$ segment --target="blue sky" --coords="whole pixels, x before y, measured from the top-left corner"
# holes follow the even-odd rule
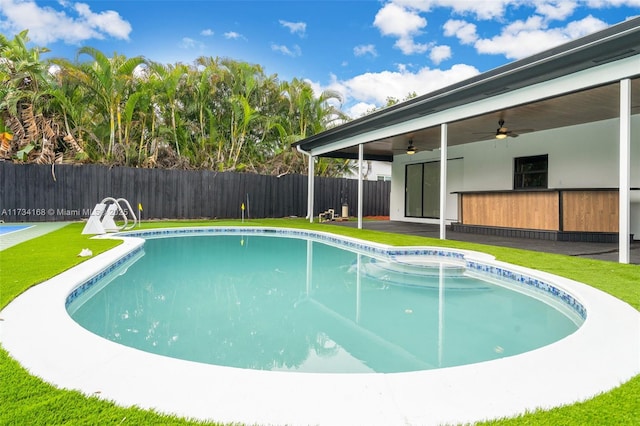
[[[191,63],[199,56],[226,57],[262,65],[268,75],[277,74],[281,80],[304,79],[309,80],[316,90],[333,89],[339,91],[344,99],[343,110],[355,118],[384,103],[387,97],[402,99],[413,91],[420,95],[640,15],[640,0],[358,0],[354,1],[322,0],[275,1],[271,0],[114,0],[86,1],[0,0],[0,32],[9,38],[27,28],[33,44],[49,48],[51,52],[43,56],[74,58],[79,46],[93,46],[109,56],[116,52],[130,57],[139,55],[164,63]]]

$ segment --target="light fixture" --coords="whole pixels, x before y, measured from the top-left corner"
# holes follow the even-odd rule
[[[500,119],[499,122],[499,127],[496,131],[495,139],[503,139],[507,138],[508,134],[508,130],[504,125],[504,120]]]
[[[416,150],[412,142],[413,141],[410,141],[406,151],[407,156],[408,155],[412,155],[416,153]]]

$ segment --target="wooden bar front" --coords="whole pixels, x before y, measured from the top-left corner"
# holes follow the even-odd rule
[[[461,199],[460,223],[467,225],[550,231],[583,232],[618,232],[618,190],[575,190],[567,189],[553,190],[509,191],[483,191],[458,193]]]
[[[619,226],[619,195],[618,191],[583,191],[562,191],[563,215],[563,231],[589,232],[618,232]]]

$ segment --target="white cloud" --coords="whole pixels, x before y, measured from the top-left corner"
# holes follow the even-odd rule
[[[401,50],[403,54],[407,55],[416,54],[420,54],[425,52],[429,49],[430,45],[422,43],[416,43],[413,38],[407,37],[400,37],[393,46]]]
[[[397,71],[401,73],[408,72],[410,66],[413,66],[410,64],[398,63],[400,64],[396,64],[396,67]]]
[[[306,23],[302,22],[290,22],[283,20],[279,20],[279,23],[284,27],[289,29],[289,31],[293,34],[297,34],[303,38],[306,32]]]
[[[192,49],[201,48],[205,45],[191,38],[187,37],[183,37],[180,43],[180,47],[184,49]]]
[[[451,58],[452,54],[450,46],[444,45],[439,45],[432,48],[430,52],[429,56],[433,63],[437,65],[443,61]]]
[[[426,52],[430,48],[428,44],[415,42],[414,38],[422,33],[422,29],[427,26],[427,20],[423,17],[415,10],[392,3],[387,3],[383,8],[378,11],[374,20],[374,26],[378,28],[381,34],[385,36],[398,37],[394,46],[399,49],[406,55]]]
[[[517,21],[505,27],[500,34],[488,39],[478,39],[474,45],[479,53],[492,54],[502,54],[511,59],[520,59],[605,28],[607,24],[599,19],[589,16],[581,20],[568,23],[565,27],[561,27],[549,29],[543,18],[539,16],[534,16],[524,21]]]
[[[569,18],[579,7],[598,8],[596,9],[619,7],[640,7],[640,0],[391,0],[384,5],[383,9],[392,4],[396,7],[420,13],[426,13],[431,12],[435,9],[450,9],[452,15],[474,18],[480,20],[499,20],[504,18],[508,9],[515,10],[519,8],[533,8],[534,12],[549,21],[554,20],[563,20]]]
[[[467,22],[467,21],[450,19],[445,23],[443,27],[445,36],[453,37],[452,36],[457,37],[462,44],[473,44],[478,38],[476,26],[475,24]]]
[[[577,1],[571,0],[534,0],[536,13],[542,15],[548,20],[564,20],[573,14],[578,5]]]
[[[200,34],[203,36],[212,36],[214,35],[214,31],[210,29],[205,29],[200,32]]]
[[[363,102],[358,102],[347,109],[345,112],[349,117],[354,118],[358,118],[368,114],[378,108],[375,104]]]
[[[598,8],[615,7],[625,6],[632,7],[640,7],[640,0],[585,0],[588,7]]]
[[[419,34],[422,29],[427,26],[427,20],[421,16],[416,12],[400,6],[394,3],[388,3],[383,8],[378,11],[374,20],[374,26],[378,28],[383,35],[401,37],[411,37],[412,35]]]
[[[408,94],[415,92],[418,96],[450,85],[476,75],[480,72],[473,66],[459,64],[444,70],[425,67],[414,73],[406,71],[406,67],[402,65],[397,66],[400,71],[386,71],[375,73],[365,73],[347,80],[338,80],[335,75],[331,75],[331,81],[326,87],[316,83],[312,85],[314,92],[319,93],[323,90],[330,89],[341,93],[347,110],[352,117],[358,117],[364,112],[386,104],[387,98],[405,99]]]
[[[226,32],[222,35],[227,39],[230,39],[235,40],[242,39],[246,40],[246,39],[242,34],[232,31],[228,31],[230,32]]]
[[[581,20],[577,21],[571,22],[565,27],[564,32],[572,39],[579,38],[584,36],[601,30],[607,27],[608,24],[590,15],[585,18]]]
[[[276,52],[278,52],[286,56],[295,57],[301,56],[301,50],[299,46],[298,45],[294,45],[292,49],[284,45],[278,45],[274,43],[275,44],[271,44],[271,49]]]
[[[355,56],[363,56],[368,54],[372,56],[377,56],[377,52],[375,47],[372,43],[367,45],[361,45],[354,47],[353,51]]]
[[[185,48],[189,48],[195,46],[196,42],[195,40],[187,37],[183,37],[181,41],[181,46]]]
[[[520,0],[393,0],[393,3],[399,6],[413,9],[422,12],[428,12],[436,8],[448,8],[453,10],[455,14],[462,15],[473,15],[477,18],[482,20],[498,18],[503,16],[506,8],[510,4],[524,3]]]
[[[52,7],[39,6],[32,0],[19,1],[15,0],[0,0],[0,15],[5,17],[0,22],[3,32],[17,33],[28,27],[29,31],[29,38],[36,44],[47,44],[62,41],[72,44],[78,44],[87,40],[111,37],[128,41],[132,28],[130,23],[122,18],[117,12],[109,10],[97,13],[93,12],[87,3],[58,3],[63,9],[58,11]]]
[[[82,3],[76,3],[75,8],[80,18],[79,22],[85,21],[90,27],[98,30],[102,33],[117,38],[127,40],[132,29],[130,24],[122,19],[118,13],[114,11],[106,11],[97,13],[92,12],[88,4]]]

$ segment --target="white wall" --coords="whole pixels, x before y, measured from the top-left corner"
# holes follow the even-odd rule
[[[521,135],[517,138],[496,139],[448,148],[449,159],[462,157],[461,167],[453,167],[449,160],[447,192],[485,190],[511,190],[513,186],[513,159],[518,157],[548,154],[549,160],[548,187],[560,189],[567,188],[617,188],[619,184],[619,127],[617,119]],[[439,159],[440,151],[419,152],[412,156],[404,155],[396,156],[392,169],[391,204],[390,220],[398,220],[433,223],[438,221],[404,217],[404,174],[406,164],[416,163]],[[631,121],[631,187],[640,187],[640,115],[634,115]],[[640,191],[632,191],[631,222],[631,232],[640,240]],[[448,196],[446,220],[457,221],[458,217],[456,197]]]

